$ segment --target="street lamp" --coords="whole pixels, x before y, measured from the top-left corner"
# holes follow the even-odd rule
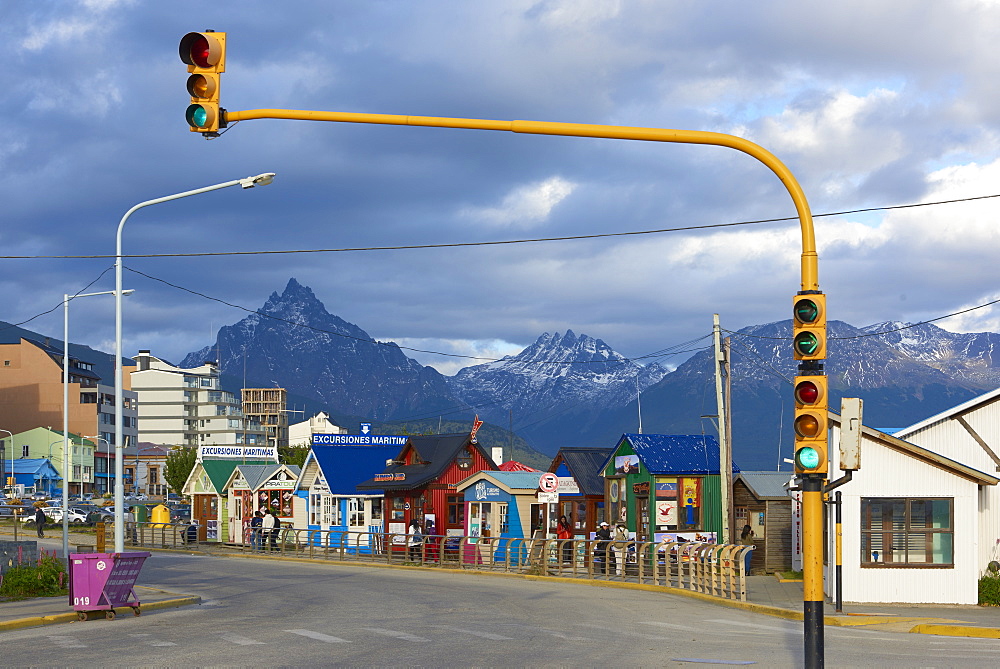
[[[68,534],[69,526],[69,483],[72,470],[71,467],[72,463],[69,446],[68,417],[69,401],[68,397],[69,387],[69,302],[73,299],[84,297],[115,294],[115,291],[100,291],[102,292],[85,293],[72,295],[64,294],[63,305],[64,320],[63,345],[63,444],[64,451],[63,464],[64,473],[62,503],[63,509],[63,519],[62,526],[64,559],[68,560],[69,550]],[[126,296],[135,291],[130,289],[123,292]],[[80,491],[82,494],[82,482]]]
[[[259,185],[269,185],[275,176],[274,172],[259,175],[222,183],[142,202],[134,206],[126,212],[118,224],[116,236],[115,287],[115,389],[115,488],[114,492],[115,510],[114,526],[115,538],[115,552],[124,552],[124,506],[122,410],[123,403],[122,340],[122,232],[125,224],[132,213],[144,207],[220,189],[238,185],[243,189],[249,189]]]
[[[14,477],[14,446],[12,433],[8,430],[0,429],[0,431],[5,433],[10,437],[11,443],[11,463],[10,476],[12,480]],[[3,461],[4,453],[4,441],[0,439],[0,461]],[[13,482],[10,484],[11,488],[11,492],[13,495]],[[7,481],[3,480],[3,485],[7,486]],[[0,473],[3,473],[2,468],[0,468]]]

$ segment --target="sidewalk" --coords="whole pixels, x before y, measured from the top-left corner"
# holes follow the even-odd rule
[[[66,596],[59,597],[44,597],[12,602],[0,602],[0,632],[18,629],[79,621],[78,615],[69,603]],[[145,612],[168,608],[175,608],[200,603],[201,597],[182,595],[144,586],[135,586],[134,590],[140,602],[140,611]],[[128,607],[119,607],[116,612],[122,616],[132,616],[134,612]]]
[[[906,632],[956,636],[1000,638],[1000,607],[899,604],[844,604],[842,612],[838,613],[833,603],[826,603],[825,608],[825,623],[829,626],[864,626],[869,629],[894,632]],[[751,607],[759,606],[774,609],[773,611],[761,610],[760,612],[787,618],[801,619],[803,608],[803,590],[801,581],[782,582],[773,575],[748,577],[748,601]]]

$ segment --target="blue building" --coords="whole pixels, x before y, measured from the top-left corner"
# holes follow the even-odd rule
[[[542,506],[537,501],[540,472],[481,471],[468,477],[457,485],[456,491],[462,493],[465,507],[465,535],[471,538],[462,558],[467,563],[510,560],[515,565],[526,558],[523,539],[532,537],[535,528],[533,520],[541,517]]]
[[[57,491],[61,491],[61,484],[62,478],[57,470],[47,458],[22,458],[13,460],[13,471],[16,484],[55,496]]]
[[[350,551],[369,552],[384,530],[383,490],[358,491],[356,486],[384,470],[399,452],[399,446],[345,445],[324,445],[314,444],[304,463],[294,491],[303,513],[295,512],[294,529],[306,529],[319,531],[311,537],[314,544],[340,547],[345,541]]]

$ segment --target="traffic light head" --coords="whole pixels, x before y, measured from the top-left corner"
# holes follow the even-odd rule
[[[809,361],[826,359],[826,296],[821,293],[795,295],[793,302],[793,355],[796,360],[805,360]]]
[[[795,435],[795,451],[794,460],[796,473],[826,474],[828,470],[827,408],[828,404],[827,391],[827,377],[820,375],[796,377],[794,386],[795,414],[793,424]]]
[[[226,34],[208,31],[202,33],[189,33],[182,38],[179,47],[180,59],[185,63],[190,74],[187,81],[187,88],[191,102],[186,111],[185,117],[192,132],[215,133],[224,125],[219,99],[221,73],[225,72],[226,50]]]

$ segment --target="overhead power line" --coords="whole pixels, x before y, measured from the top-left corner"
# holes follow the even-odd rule
[[[792,216],[723,223],[646,230],[539,238],[431,244],[313,249],[237,251],[149,254],[122,254],[122,258],[152,258],[277,255],[385,251],[491,246],[595,239],[634,236],[762,224],[798,220],[798,216]],[[829,217],[960,203],[1000,197],[1000,194],[988,195],[930,202],[874,207],[832,212],[811,214],[813,218]],[[114,255],[0,255],[0,259],[105,259],[118,257]]]

